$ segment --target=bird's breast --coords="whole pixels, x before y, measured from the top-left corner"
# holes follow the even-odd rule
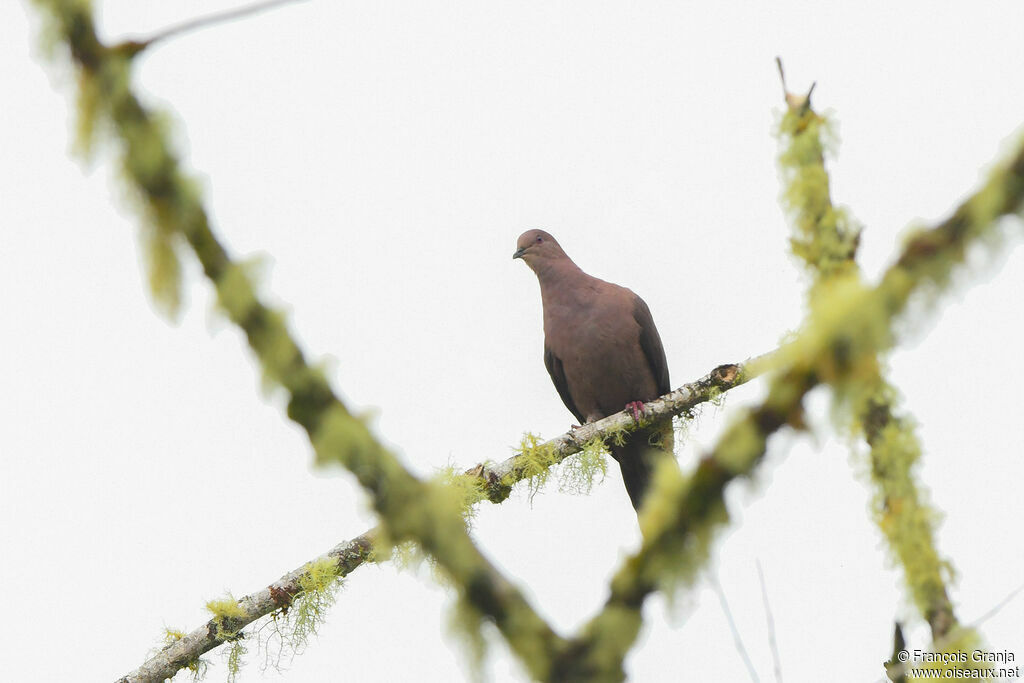
[[[650,400],[658,395],[655,379],[639,344],[640,328],[631,315],[621,315],[616,311],[603,310],[600,306],[575,306],[568,310],[552,310],[550,320],[546,309],[545,320],[546,345],[562,363],[568,389],[581,413],[589,419],[596,419],[620,411],[628,402]]]

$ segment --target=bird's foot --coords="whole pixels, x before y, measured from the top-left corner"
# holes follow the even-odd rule
[[[642,414],[645,408],[645,404],[640,401],[634,401],[627,404],[624,409],[630,412],[637,423],[641,422]]]
[[[570,424],[570,429],[571,431],[575,431],[582,428],[582,425],[574,424]]]

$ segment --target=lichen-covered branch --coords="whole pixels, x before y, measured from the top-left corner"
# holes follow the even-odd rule
[[[330,551],[282,577],[267,587],[236,601],[245,615],[231,618],[227,626],[216,618],[164,647],[135,671],[121,678],[118,683],[142,683],[161,681],[226,641],[225,634],[238,633],[252,622],[288,607],[303,595],[305,578],[310,568],[326,561],[332,562],[338,578],[344,578],[362,564],[373,559],[373,547],[378,535],[377,530],[370,530],[351,540],[341,543]],[[595,440],[600,441],[637,427],[631,413],[623,411],[559,436],[535,447],[533,453],[519,453],[497,464],[480,464],[466,471],[454,485],[457,490],[473,492],[465,499],[467,505],[486,500],[499,504],[506,499],[515,484],[536,475],[538,467],[546,469],[580,451]],[[654,422],[686,413],[755,377],[766,356],[741,365],[730,364],[718,366],[705,376],[645,405],[644,417]],[[537,452],[546,455],[538,461]]]
[[[634,431],[638,425],[629,411],[621,411],[602,419],[586,424],[493,465],[482,463],[466,471],[466,475],[479,479],[480,496],[498,504],[508,497],[512,485],[536,475],[539,467],[545,469],[586,448],[588,444],[613,438],[617,434]],[[769,354],[740,364],[720,365],[702,378],[682,386],[656,400],[645,403],[642,417],[643,423],[654,423],[687,413],[700,404],[713,400],[725,392],[743,384],[760,374],[768,361]]]
[[[276,611],[289,608],[306,590],[305,584],[311,567],[329,564],[337,578],[344,577],[371,557],[374,534],[372,530],[349,541],[340,544],[321,556],[286,574],[265,588],[237,600],[241,613],[229,618],[215,617],[197,629],[176,639],[154,655],[136,670],[119,679],[117,683],[152,683],[173,677],[177,671],[196,661],[202,655],[228,640],[227,635],[239,633],[249,624]]]
[[[871,478],[876,487],[872,508],[878,525],[889,544],[891,553],[900,561],[913,602],[930,627],[933,641],[939,641],[958,625],[946,586],[946,581],[951,571],[949,563],[941,558],[934,544],[934,525],[939,515],[926,501],[915,481],[912,469],[921,456],[921,448],[910,419],[894,414],[893,388],[880,380],[875,396],[868,401],[862,420],[865,437],[871,449]]]
[[[212,231],[195,182],[183,171],[158,115],[141,103],[131,87],[130,70],[135,51],[129,46],[106,47],[97,36],[89,3],[82,0],[36,0],[51,22],[51,31],[68,47],[78,72],[84,122],[83,137],[88,140],[97,124],[105,127],[118,147],[127,184],[136,194],[149,220],[151,281],[159,298],[173,311],[178,304],[178,258],[186,243],[217,291],[219,304],[229,319],[243,330],[267,380],[289,392],[287,415],[307,432],[320,465],[339,464],[349,469],[370,493],[389,542],[414,541],[433,557],[457,587],[461,600],[494,623],[533,676],[544,677],[562,641],[528,603],[522,593],[499,573],[473,544],[464,525],[460,505],[448,487],[418,480],[374,437],[363,421],[351,413],[331,388],[321,372],[309,364],[286,326],[283,315],[264,304],[246,267],[232,260]]]
[[[833,143],[832,123],[812,109],[809,92],[806,96],[797,96],[786,92],[787,110],[780,124],[779,133],[785,144],[779,159],[783,182],[782,204],[792,220],[793,232],[790,243],[792,253],[806,264],[816,283],[856,268],[855,255],[859,245],[861,230],[843,209],[834,206],[831,199],[830,180],[824,163],[826,151]],[[781,75],[782,71],[781,61],[778,62]]]
[[[768,437],[783,425],[802,426],[802,398],[818,383],[828,383],[839,391],[878,376],[877,355],[896,343],[890,327],[894,318],[904,310],[911,295],[929,289],[940,291],[972,242],[995,235],[995,220],[1003,215],[1019,213],[1024,207],[1024,144],[1019,144],[1012,157],[993,171],[984,186],[959,207],[948,220],[913,237],[874,289],[866,286],[856,278],[839,278],[829,283],[829,297],[812,297],[811,312],[800,333],[773,356],[772,362],[777,371],[765,401],[733,422],[713,449],[687,478],[664,467],[658,474],[640,518],[645,537],[641,549],[626,559],[612,580],[611,593],[602,610],[581,631],[558,664],[567,680],[623,680],[622,661],[640,631],[642,603],[652,591],[690,580],[706,558],[714,532],[728,520],[723,498],[725,486],[736,477],[751,475],[763,458]]]
[[[922,451],[909,417],[896,415],[897,394],[877,365],[874,377],[865,375],[855,389],[851,419],[855,430],[863,432],[871,449],[872,481],[877,489],[874,506],[876,519],[890,546],[890,552],[898,558],[914,602],[932,628],[933,641],[942,638],[957,623],[945,584],[949,569],[935,548],[934,521],[937,515],[924,500],[911,470]],[[784,182],[783,202],[791,217],[794,233],[791,244],[794,255],[802,259],[813,281],[809,297],[828,297],[829,285],[841,278],[863,279],[854,257],[860,233],[844,210],[833,207],[824,157],[830,122],[813,110],[809,96],[801,98],[786,93],[787,109],[778,129],[782,147],[779,160]]]

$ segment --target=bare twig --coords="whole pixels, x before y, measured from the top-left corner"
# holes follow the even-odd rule
[[[971,623],[971,627],[974,628],[993,617],[1004,608],[1019,594],[1024,590],[1024,584],[1021,584],[998,603],[988,611]]]
[[[773,668],[775,679],[777,683],[783,683],[781,665],[781,660],[778,649],[776,637],[775,625],[766,587],[765,579],[761,564],[758,558],[756,564],[764,607],[765,613],[767,632],[769,645],[773,660]]]
[[[163,30],[145,39],[136,39],[124,41],[121,46],[133,53],[137,53],[157,43],[182,34],[210,27],[273,9],[284,5],[298,3],[306,0],[266,0],[252,4],[184,21]]]
[[[792,109],[799,109],[801,114],[805,112],[810,108],[811,96],[816,86],[816,81],[812,83],[806,95],[797,95],[789,92],[787,87],[783,65],[781,57],[776,56],[776,63],[782,85],[784,98],[788,106]]]
[[[789,95],[788,91],[783,64],[780,56],[776,56],[775,60],[779,75],[783,91],[784,99]]]
[[[725,594],[723,589],[715,575],[711,575],[710,580],[717,596],[733,637],[735,646],[745,665],[751,680],[755,683],[759,683],[759,678],[743,642],[740,634],[734,620]]]

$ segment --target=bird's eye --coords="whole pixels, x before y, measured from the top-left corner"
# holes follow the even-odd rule
[[[541,237],[539,235],[536,239],[537,244],[538,243],[541,243],[543,241]]]

